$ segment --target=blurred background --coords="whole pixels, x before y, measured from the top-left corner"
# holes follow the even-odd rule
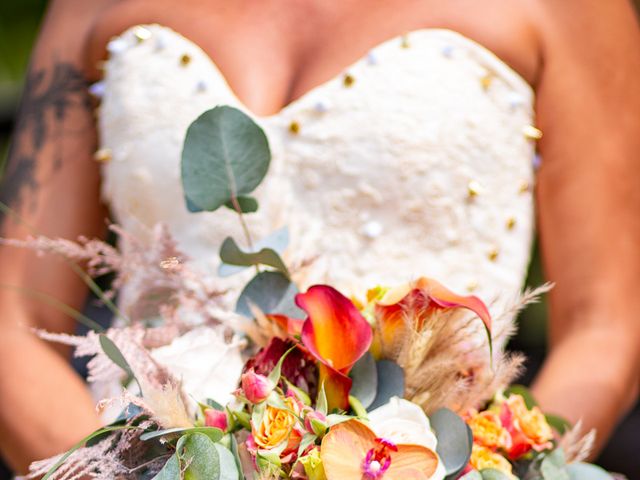
[[[0,0],[0,176],[6,154],[30,53],[47,1],[43,0]],[[614,437],[598,462],[607,469],[627,475],[630,480],[640,479],[640,404],[620,425]],[[529,360],[528,368],[521,381],[527,385],[534,376],[545,355],[546,319],[546,306],[544,302],[528,307],[521,315],[518,334],[511,343],[511,349],[525,352]],[[538,286],[545,281],[540,265],[538,252],[535,248],[528,281],[530,285]],[[4,471],[0,463],[0,480],[11,478],[8,472]],[[640,0],[633,0],[639,12]]]

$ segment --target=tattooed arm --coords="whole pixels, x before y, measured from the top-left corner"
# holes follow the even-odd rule
[[[80,235],[99,236],[103,234],[105,213],[99,202],[99,171],[91,156],[95,146],[93,114],[87,94],[84,70],[84,41],[97,14],[106,1],[58,0],[50,6],[32,59],[23,100],[0,190],[0,198],[16,215],[0,215],[0,228],[2,237],[21,238],[35,232],[54,237],[75,238]],[[74,308],[80,308],[87,293],[81,282],[66,264],[53,258],[39,258],[26,251],[0,246],[0,414],[0,453],[17,472],[25,471],[30,461],[61,452],[98,426],[94,405],[82,381],[71,369],[67,351],[38,340],[29,329],[36,327],[56,332],[72,332],[76,322],[51,307],[17,291],[15,287],[45,293]]]

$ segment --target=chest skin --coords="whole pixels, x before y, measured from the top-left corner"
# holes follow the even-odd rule
[[[130,0],[117,2],[105,8],[99,15],[88,41],[88,67],[97,79],[101,74],[95,67],[105,56],[105,46],[111,37],[136,24],[157,23],[170,27],[196,43],[214,60],[235,93],[251,111],[260,115],[273,114],[318,85],[326,82],[378,44],[403,33],[426,28],[444,28],[454,30],[485,46],[512,67],[531,84],[535,84],[540,64],[538,42],[527,1],[507,2],[496,0],[477,1],[469,0],[428,1],[420,0],[351,0],[337,3],[317,0],[212,1],[188,0],[180,3],[168,0]]]

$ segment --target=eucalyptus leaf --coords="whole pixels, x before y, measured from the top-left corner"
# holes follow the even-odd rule
[[[569,475],[565,470],[566,462],[563,450],[559,448],[545,455],[541,463],[540,471],[544,479],[545,480],[569,480]]]
[[[181,471],[179,457],[174,453],[165,464],[158,474],[153,477],[153,480],[181,480]]]
[[[184,480],[220,480],[221,466],[219,454],[215,443],[205,434],[196,432],[185,435],[184,439],[177,451],[184,463],[187,467],[184,473]]]
[[[258,252],[264,248],[269,248],[276,251],[278,254],[282,255],[289,243],[289,232],[287,227],[282,227],[254,243],[253,248],[249,250],[252,254]],[[238,266],[221,263],[218,269],[218,275],[222,277],[230,276],[241,272],[247,269],[247,266]]]
[[[257,211],[259,206],[257,201],[255,198],[246,196],[236,197],[237,206],[240,210],[240,213],[246,214],[247,213],[253,213]],[[237,212],[236,206],[232,200],[227,201],[224,206],[232,210]]]
[[[477,470],[473,470],[462,477],[461,476],[459,480],[482,480],[483,478],[481,474]]]
[[[204,434],[214,442],[218,441],[222,438],[223,434],[222,430],[214,427],[195,427],[189,428],[175,427],[177,428],[164,429],[145,433],[140,436],[140,440],[144,441],[168,435],[179,434],[185,435],[186,434],[195,433]]]
[[[264,265],[272,267],[289,278],[289,273],[287,268],[277,251],[270,248],[263,248],[256,253],[242,251],[233,238],[227,237],[223,242],[219,252],[222,262],[231,265],[247,267],[257,265]]]
[[[229,449],[233,456],[236,466],[238,474],[236,478],[239,480],[243,480],[244,478],[242,471],[242,463],[239,454],[238,448],[238,444],[236,438],[234,434],[229,433],[227,436],[229,439]]]
[[[205,401],[207,406],[216,410],[220,411],[224,411],[225,407],[213,399],[209,398],[208,397]]]
[[[499,470],[495,469],[484,469],[480,472],[483,480],[511,480],[511,477]]]
[[[239,476],[239,471],[233,453],[228,449],[217,443],[214,446],[218,452],[219,462],[219,480],[238,480]]]
[[[349,394],[357,398],[365,409],[372,404],[376,397],[378,385],[378,374],[375,360],[370,352],[366,352],[364,356],[359,359],[354,365],[350,373],[353,382]]]
[[[399,365],[389,360],[381,360],[376,362],[377,378],[377,389],[375,398],[368,408],[369,411],[379,407],[388,403],[392,397],[404,397],[405,382],[404,371]]]
[[[431,426],[435,432],[437,440],[437,446],[436,451],[442,460],[445,467],[447,478],[445,479],[456,478],[468,463],[471,453],[473,442],[473,438],[469,428],[462,418],[452,411],[446,408],[442,408],[433,413],[430,417]]]
[[[600,467],[590,464],[579,462],[569,464],[566,469],[569,475],[570,480],[614,480],[613,476]]]
[[[182,181],[187,206],[196,207],[203,210],[214,211],[233,198],[247,196],[261,183],[268,170],[271,156],[267,138],[262,129],[248,116],[239,110],[228,106],[218,106],[203,113],[188,127],[182,153],[181,171]]]
[[[250,306],[251,304],[257,306],[263,313],[277,313],[289,316],[295,318],[303,318],[304,314],[295,304],[295,296],[298,292],[297,288],[286,276],[279,272],[260,272],[248,283],[241,293],[236,306],[236,312],[249,318],[253,317]]]

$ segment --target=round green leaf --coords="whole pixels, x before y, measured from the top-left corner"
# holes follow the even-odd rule
[[[214,444],[219,456],[219,480],[238,480],[239,476],[239,473],[235,458],[232,452],[228,449],[219,444]]]
[[[214,211],[235,197],[247,196],[260,184],[268,170],[271,157],[267,138],[262,129],[248,116],[239,110],[228,106],[218,106],[205,112],[190,125],[187,131],[182,153],[181,173],[186,202],[190,211],[204,210]]]
[[[473,470],[462,477],[461,476],[459,480],[483,480],[483,478],[481,474],[477,470]]]
[[[263,313],[278,313],[297,318],[304,318],[304,313],[294,303],[295,296],[298,292],[297,288],[286,276],[279,272],[261,272],[252,279],[243,290],[238,300],[236,307],[236,311],[240,314],[251,318],[253,315],[250,308],[250,304],[256,305]]]
[[[258,209],[258,203],[256,199],[252,197],[236,197],[237,207],[239,207],[241,213],[255,213]],[[227,201],[224,206],[234,211],[238,211],[237,210],[236,206],[232,200]]]
[[[176,454],[173,454],[169,459],[158,474],[154,476],[152,480],[181,480],[181,474],[180,463],[178,458]]]
[[[367,352],[364,356],[359,359],[354,365],[350,373],[353,382],[349,394],[357,398],[365,409],[369,407],[376,398],[378,382],[378,376],[376,363],[371,353]]]
[[[183,464],[188,466],[184,473],[184,480],[220,480],[221,467],[219,454],[215,444],[207,435],[200,433],[191,433],[181,439],[180,446],[182,447],[178,453],[180,456]]]
[[[511,480],[511,478],[501,471],[496,469],[484,469],[480,472],[483,480]]]
[[[377,390],[375,399],[368,408],[370,411],[388,403],[392,397],[403,397],[405,385],[404,372],[400,366],[393,362],[388,360],[381,360],[376,362],[377,376]]]
[[[442,408],[433,413],[430,417],[431,425],[436,434],[437,440],[437,446],[436,451],[444,463],[447,479],[452,478],[456,478],[468,463],[471,453],[473,438],[470,430],[462,418],[452,411],[446,408]]]
[[[570,480],[568,474],[565,469],[566,464],[563,450],[559,448],[545,455],[541,463],[540,471],[544,479],[545,480]]]
[[[590,464],[578,462],[569,464],[566,469],[571,480],[613,480],[613,477],[603,469],[597,466]]]

